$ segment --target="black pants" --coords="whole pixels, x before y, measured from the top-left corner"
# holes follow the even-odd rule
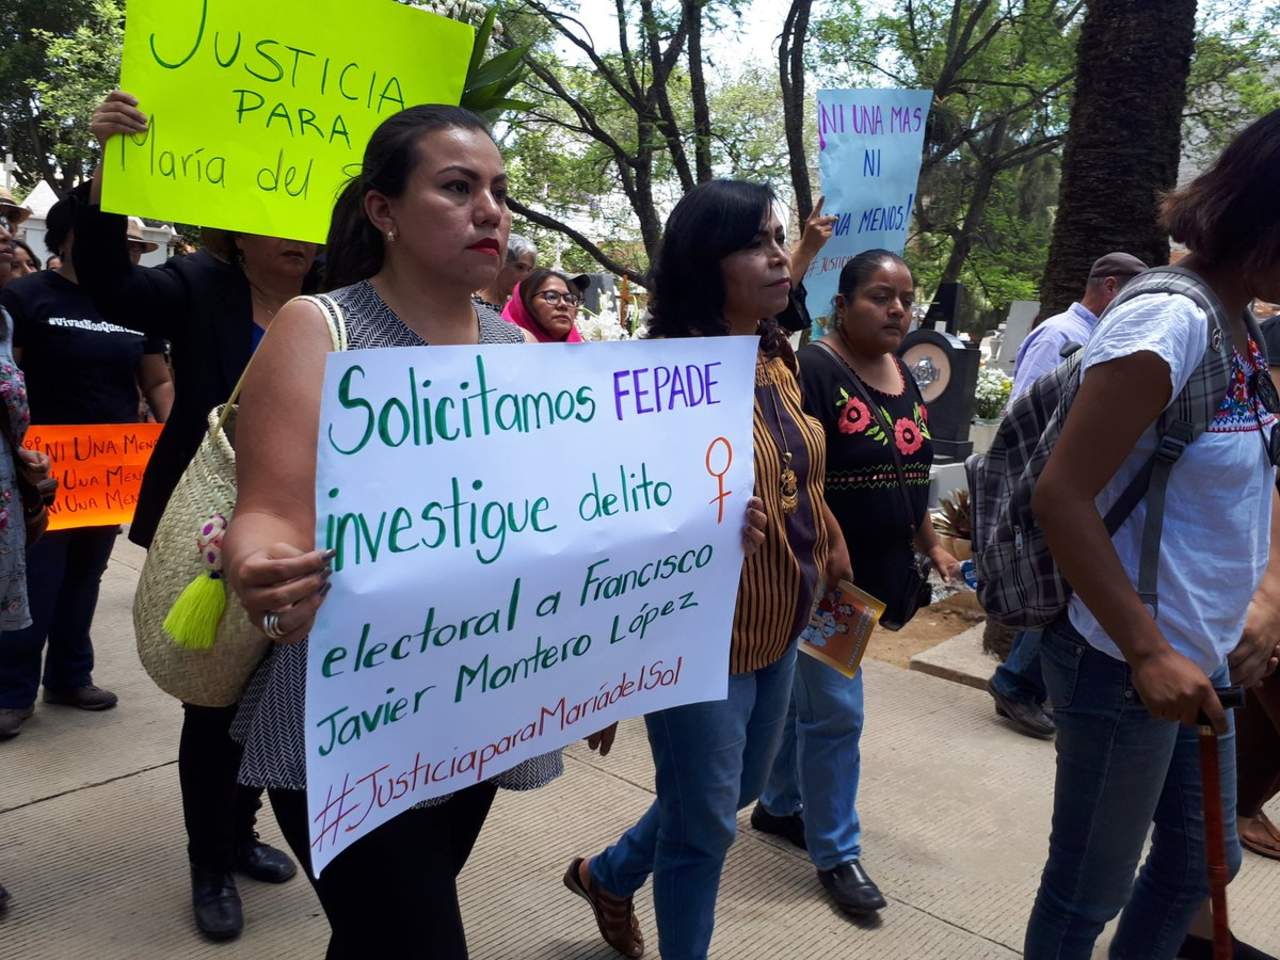
[[[236,844],[252,837],[256,812],[261,806],[262,789],[239,786],[236,781],[243,750],[228,732],[238,707],[204,707],[183,703],[184,719],[180,740],[178,764],[190,862],[204,869],[229,871],[233,866]]]
[[[312,879],[306,798],[304,791],[270,791],[271,803],[280,827],[317,894],[333,931],[325,960],[365,960],[384,950],[404,960],[464,960],[468,957],[455,880],[465,864],[490,809],[497,788],[483,782],[459,792],[442,805],[403,812],[347,848],[325,868],[319,880]]]

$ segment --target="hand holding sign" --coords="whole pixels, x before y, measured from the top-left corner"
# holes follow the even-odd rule
[[[147,117],[138,107],[138,100],[130,94],[122,91],[112,91],[95,110],[90,120],[90,130],[101,146],[105,149],[108,142],[113,136],[145,133],[148,125]]]
[[[333,551],[317,551],[305,552],[287,543],[278,543],[248,555],[230,572],[232,585],[251,620],[277,643],[289,644],[299,642],[310,633],[316,614],[328,591]],[[277,616],[275,635],[265,628],[264,622],[269,613]]]
[[[832,235],[838,217],[834,215],[823,215],[823,206],[826,198],[820,195],[813,210],[803,226],[799,248],[799,252],[810,260],[820,252]]]
[[[751,497],[748,502],[746,514],[746,522],[743,539],[745,557],[749,558],[757,552],[764,542],[767,522],[763,501],[757,497]]]
[[[237,232],[324,242],[336,193],[359,165],[371,134],[380,123],[411,104],[459,102],[476,33],[468,25],[398,3],[360,4],[358,23],[352,23],[350,5],[338,0],[287,0],[267,5],[254,0],[128,0],[120,85],[135,95],[113,94],[94,117],[94,134],[104,143],[102,205],[106,211],[193,223]],[[148,105],[146,118],[136,108],[139,100]]]

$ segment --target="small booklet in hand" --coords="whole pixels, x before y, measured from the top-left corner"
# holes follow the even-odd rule
[[[851,678],[857,673],[872,633],[885,609],[885,604],[848,581],[841,580],[836,589],[825,594],[818,603],[809,624],[801,634],[799,647],[801,651],[825,663]]]

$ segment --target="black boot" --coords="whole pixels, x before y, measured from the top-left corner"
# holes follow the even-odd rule
[[[261,842],[255,832],[237,845],[235,864],[236,871],[261,882],[279,884],[292,879],[297,873],[296,865],[286,853]]]
[[[235,939],[243,931],[243,917],[241,901],[233,875],[226,871],[205,869],[192,865],[191,869],[193,910],[196,924],[201,933],[211,940],[224,941]]]

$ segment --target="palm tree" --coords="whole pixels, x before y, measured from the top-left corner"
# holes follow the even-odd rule
[[[1041,294],[1041,317],[1059,312],[1080,296],[1092,260],[1109,251],[1126,251],[1153,265],[1169,261],[1169,239],[1157,222],[1159,195],[1175,186],[1181,147],[1181,123],[1196,26],[1196,0],[1090,0],[1077,47],[1078,75],[1063,159],[1058,209]]]

